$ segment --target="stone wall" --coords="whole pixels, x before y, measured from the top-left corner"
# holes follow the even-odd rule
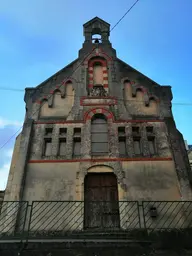
[[[158,201],[158,200],[162,201],[166,198],[167,201],[174,201],[181,200],[181,196],[180,189],[177,178],[175,170],[173,161],[147,161],[143,162],[123,162],[122,164],[125,175],[125,181],[127,197],[128,200],[145,200]]]
[[[4,199],[5,190],[4,192],[4,190],[2,191],[0,191],[0,201],[1,203]]]
[[[54,117],[67,118],[73,106],[74,102],[74,90],[72,84],[73,83],[67,83],[66,85],[65,92],[63,95],[59,89],[54,91],[53,94],[52,99],[53,97],[52,102],[48,102],[48,101],[49,100],[45,99],[41,102],[40,117],[40,118],[47,117]]]
[[[26,88],[25,100],[27,112],[24,126],[16,147],[16,151],[11,168],[4,200],[20,200],[28,197],[29,190],[34,186],[29,183],[31,178],[37,181],[34,175],[39,176],[42,172],[45,180],[46,173],[44,168],[48,169],[47,178],[49,186],[54,183],[52,173],[54,169],[52,165],[54,160],[56,168],[56,184],[62,174],[58,166],[65,169],[64,180],[69,175],[70,182],[76,176],[82,178],[93,163],[101,164],[100,157],[92,157],[91,152],[91,120],[95,113],[103,114],[108,121],[109,143],[109,153],[102,157],[102,164],[110,165],[113,169],[123,190],[125,185],[124,179],[126,171],[128,174],[128,186],[131,180],[135,182],[135,176],[150,170],[148,173],[156,183],[158,176],[163,187],[166,176],[169,182],[165,190],[170,192],[168,186],[173,187],[170,194],[162,192],[159,186],[157,198],[161,197],[161,193],[166,198],[180,198],[179,189],[183,200],[189,200],[192,196],[189,180],[190,172],[186,152],[183,147],[183,139],[175,127],[171,109],[172,92],[170,86],[161,86],[119,59],[109,40],[109,25],[96,17],[95,24],[91,23],[85,26],[85,41],[77,59],[35,88]],[[92,70],[88,65],[96,59],[101,59],[105,65],[103,72],[104,83],[102,90],[93,92],[93,85],[89,84]],[[81,128],[81,156],[73,157],[74,128]],[[133,149],[133,126],[139,127],[139,134],[141,141],[142,154],[138,157]],[[123,158],[119,153],[118,127],[125,127],[125,140],[127,152]],[[67,128],[66,138],[66,153],[63,157],[58,155],[59,139],[61,139],[59,128]],[[45,132],[46,128],[52,128],[51,141],[51,156],[44,156],[43,150],[46,137]],[[151,154],[149,148],[148,134],[146,127],[153,127],[152,135],[155,139],[155,154]],[[102,36],[102,44],[92,44],[92,29],[100,31]],[[151,185],[147,184],[142,187],[147,199],[153,191],[148,189]],[[44,182],[42,181],[38,188],[40,197],[45,197],[46,193],[42,192],[40,188]],[[69,162],[75,166],[70,174],[68,170]],[[52,190],[58,191],[56,185],[55,186]],[[37,168],[37,170],[31,171],[31,168]],[[68,198],[68,194],[62,198]],[[123,163],[126,158],[126,164]]]
[[[108,172],[109,168],[115,173],[117,178],[119,199],[120,201],[155,200],[180,200],[181,198],[180,189],[174,167],[173,161],[143,161],[133,161],[109,162],[111,160],[99,162],[99,158],[96,163],[86,162],[73,162],[69,163],[65,162],[59,163],[32,163],[28,164],[26,177],[22,200],[27,201],[41,200],[44,201],[55,201],[53,200],[61,201],[65,200],[69,201],[84,200],[84,181],[85,175],[89,172],[94,172],[96,168],[102,172]],[[92,171],[89,168],[93,167]]]
[[[128,230],[124,237],[123,246],[120,237],[114,234],[115,241],[107,245],[116,247],[110,251],[110,255],[148,255],[151,250],[144,251],[139,240],[139,246],[128,246],[128,250],[124,252],[125,240],[130,242],[130,230],[138,227],[139,220],[142,228],[144,227],[144,214],[148,217],[148,224],[152,230],[163,227],[179,228],[191,224],[191,207],[189,202],[178,202],[192,199],[191,183],[191,171],[182,135],[176,128],[171,108],[172,94],[170,86],[161,86],[119,59],[109,40],[110,25],[97,17],[84,25],[85,41],[77,59],[36,87],[32,88],[26,88],[25,98],[26,108],[26,115],[24,124],[21,134],[17,137],[13,154],[4,201],[19,201],[3,206],[3,214],[0,224],[1,228],[0,232],[6,232],[15,235],[23,227],[21,222],[26,219],[24,231],[32,232],[36,237],[36,231],[45,237],[47,230],[53,235],[58,231],[82,231],[84,226],[84,181],[87,174],[93,172],[103,173],[112,172],[116,175],[118,191],[120,223],[121,228]],[[91,121],[95,114],[103,114],[108,123],[109,146],[109,152],[104,155],[96,156],[91,155]],[[94,246],[89,246],[89,250],[81,251],[82,255],[104,255],[103,249],[109,241],[109,237],[104,237],[104,244],[98,244],[94,249],[96,234],[92,234]],[[57,243],[57,251],[52,252],[53,244],[47,243],[46,251],[39,252],[39,245],[35,241],[36,251],[30,250],[31,255],[68,255],[63,249],[57,254],[59,248]],[[76,128],[80,129],[81,151],[79,156],[73,155],[73,150],[75,137],[74,132]],[[180,239],[176,240],[176,236],[169,235],[162,238],[167,249],[180,244]],[[28,255],[27,247],[32,250],[30,242],[26,245],[18,243],[20,247],[14,245],[14,252],[10,255],[22,253]],[[152,202],[157,200],[170,202],[154,202],[160,218],[155,220],[150,217],[149,207]],[[97,83],[103,83],[97,87],[93,87],[96,78],[93,63],[103,62],[102,71],[98,72]],[[123,134],[126,150],[125,154],[121,155],[119,149],[120,129]],[[134,148],[134,137],[140,137],[141,155],[137,154]],[[92,44],[92,35],[96,33],[100,33],[102,40],[102,44]],[[64,155],[58,154],[61,140],[66,146]],[[167,255],[177,255],[179,251],[163,252],[159,250],[156,254]],[[149,137],[153,137],[154,151],[151,154]],[[50,155],[45,155],[45,146],[48,142],[50,147]],[[84,236],[80,247],[87,246]],[[139,251],[130,252],[130,248],[136,248],[139,247]],[[27,208],[26,212],[20,201],[24,201]],[[186,251],[181,255],[191,255],[191,251]],[[73,250],[71,255],[79,254],[79,247],[78,252]],[[9,251],[1,253],[3,255],[9,255]],[[139,216],[134,217],[139,208]],[[121,252],[117,251],[117,246],[121,247]],[[155,237],[150,237],[150,244],[153,239]],[[159,245],[159,239],[157,235],[156,239]],[[142,240],[146,238],[141,234]],[[177,202],[181,205],[177,208]],[[65,132],[61,133],[62,128]],[[96,236],[101,238],[100,234]],[[172,247],[169,246],[172,241]]]
[[[75,124],[71,123],[61,123],[52,121],[52,123],[47,122],[41,123],[37,123],[33,125],[33,135],[31,139],[30,155],[29,158],[30,160],[51,159],[73,159],[73,148],[74,128],[81,128],[81,158],[88,157],[86,158],[91,158],[91,122],[88,118],[85,123],[81,122]],[[139,136],[141,140],[142,153],[141,153],[140,157],[151,157],[149,150],[148,135],[147,127],[152,127],[153,129],[150,135],[154,136],[155,140],[155,145],[156,151],[152,157],[172,157],[168,139],[168,135],[166,126],[164,122],[135,122],[115,122],[111,119],[108,119],[109,139],[109,154],[105,157],[119,157],[119,153],[118,132],[119,127],[125,129],[125,141],[127,150],[127,154],[123,157],[135,157],[134,149],[133,144],[133,136]],[[59,133],[62,128],[66,128],[66,136],[67,148],[65,156],[58,156],[59,139],[63,137]],[[48,137],[52,139],[52,151],[51,156],[43,156],[43,149],[44,139]],[[139,131],[138,134],[135,135],[132,129],[134,127],[138,127]],[[50,135],[46,136],[45,131],[49,128],[53,130]],[[97,108],[97,113],[102,113],[103,109]],[[106,110],[105,114],[108,115],[111,113]]]
[[[27,168],[27,172],[23,194],[23,200],[31,202],[35,200],[44,201],[63,201],[65,200],[70,201],[74,201],[78,200],[78,194],[76,193],[77,179],[77,175],[79,168],[79,162],[74,162],[72,163],[32,163],[28,164]]]
[[[36,231],[41,232],[42,230],[47,231],[53,230],[62,231],[72,231],[83,230],[84,216],[84,184],[85,176],[89,173],[95,172],[99,173],[114,172],[117,178],[120,218],[121,225],[122,229],[136,228],[139,224],[137,210],[138,210],[136,201],[164,201],[166,197],[166,201],[181,201],[180,189],[174,167],[173,161],[132,161],[99,161],[98,158],[97,162],[85,161],[80,162],[42,163],[33,162],[27,165],[27,172],[24,187],[22,201],[28,201],[30,205],[33,201],[33,210],[31,220],[30,232]],[[166,224],[168,214],[170,211],[170,215],[174,220],[174,229],[176,224],[174,219],[177,217],[180,222],[185,218],[184,212],[180,211],[175,218],[173,213],[177,207],[173,205],[167,209],[164,205],[161,210],[158,204],[157,208],[161,213],[161,224],[157,219],[159,225],[169,226],[170,224]],[[152,224],[156,225],[155,219]],[[143,216],[140,221],[143,223]],[[166,215],[162,214],[166,210]],[[29,218],[27,214],[27,223]]]

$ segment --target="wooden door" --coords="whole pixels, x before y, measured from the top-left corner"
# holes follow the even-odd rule
[[[118,228],[120,224],[119,215],[118,193],[116,176],[112,173],[91,173],[86,176],[85,181],[85,207],[84,222],[85,228],[105,229],[109,229]]]

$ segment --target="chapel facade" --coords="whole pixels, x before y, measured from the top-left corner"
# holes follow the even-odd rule
[[[110,30],[110,24],[96,17],[83,25],[85,40],[82,47],[79,51],[78,58],[35,88],[27,88],[25,93],[26,115],[22,132],[16,140],[4,201],[83,201],[85,205],[84,225],[88,227],[92,225],[91,221],[98,211],[97,206],[90,212],[90,202],[99,201],[117,202],[113,208],[118,209],[118,202],[125,201],[179,201],[192,199],[191,182],[191,172],[182,134],[177,130],[171,108],[172,94],[170,86],[160,85],[133,68],[118,58],[109,40]],[[112,221],[118,227],[118,211]]]

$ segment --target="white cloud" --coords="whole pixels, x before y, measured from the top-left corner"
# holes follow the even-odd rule
[[[10,126],[21,127],[22,126],[22,122],[18,121],[3,119],[5,118],[0,117],[0,129],[2,129],[6,127],[6,126]]]
[[[10,167],[10,163],[8,163],[4,164],[1,168],[0,166],[0,190],[4,190],[6,187],[8,176]]]
[[[13,148],[11,148],[7,150],[4,150],[2,153],[4,161],[6,157],[6,162],[4,163],[0,163],[0,190],[4,190],[6,187],[9,171],[11,162],[11,158],[13,153]]]

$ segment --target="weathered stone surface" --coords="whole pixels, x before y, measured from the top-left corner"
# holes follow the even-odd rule
[[[13,159],[14,165],[12,164],[5,196],[6,200],[48,200],[55,199],[62,200],[83,199],[83,181],[88,169],[93,166],[100,165],[111,167],[116,175],[118,184],[120,185],[119,192],[122,195],[123,200],[130,199],[153,199],[157,198],[175,200],[188,200],[192,198],[192,194],[189,182],[189,165],[181,134],[176,130],[171,110],[172,95],[170,86],[161,86],[134,69],[116,57],[116,53],[109,40],[109,25],[97,19],[85,25],[85,41],[77,59],[35,88],[26,89],[25,101],[27,110],[24,128],[20,138],[20,142],[16,149],[18,157],[17,161]],[[105,113],[108,125],[109,145],[109,152],[105,155],[95,157],[91,155],[91,122],[90,111],[99,114]],[[98,91],[89,84],[89,63],[91,59],[104,60],[108,64],[103,70],[104,74],[103,81],[107,81],[104,87]],[[140,130],[142,153],[140,157],[136,157],[133,147],[133,139],[132,126],[138,126]],[[45,128],[53,127],[51,156],[43,156],[43,151],[45,135]],[[124,159],[119,158],[118,126],[125,127],[126,154]],[[73,157],[74,137],[74,128],[81,128],[81,155],[78,159]],[[59,128],[67,128],[66,143],[66,156],[58,156],[59,140]],[[154,130],[156,153],[151,157],[149,150],[149,145],[146,130],[146,126],[152,126]],[[102,38],[102,44],[93,44],[91,37],[93,30],[99,32]],[[56,89],[60,91],[58,102],[54,105],[54,93]],[[48,101],[42,116],[41,108],[43,108],[41,101],[46,97]],[[71,86],[70,95],[67,95],[67,86],[69,82]],[[111,102],[107,97],[115,98],[117,102]]]

